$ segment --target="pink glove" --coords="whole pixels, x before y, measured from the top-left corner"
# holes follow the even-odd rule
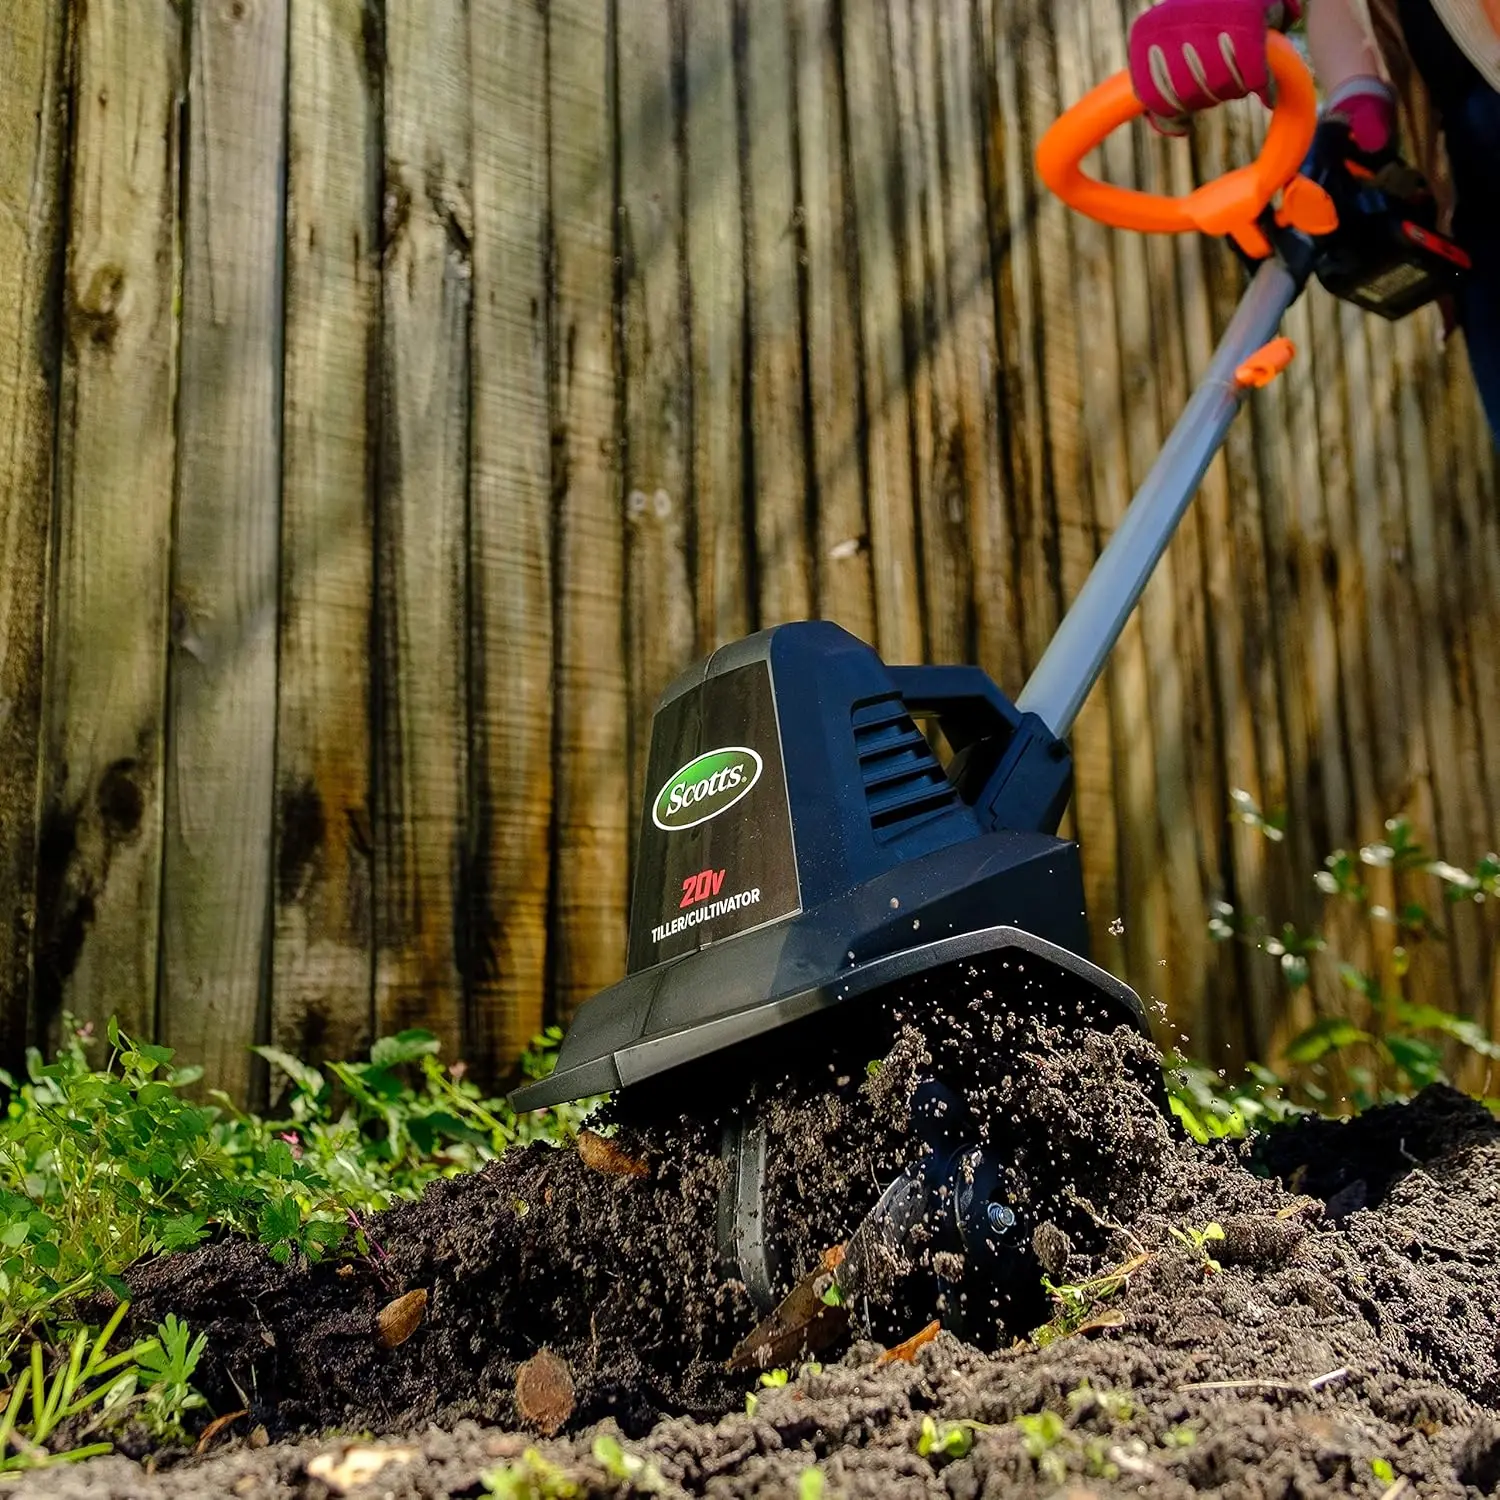
[[[1359,75],[1346,80],[1329,95],[1325,107],[1325,116],[1344,119],[1355,148],[1369,156],[1377,157],[1392,149],[1395,140],[1397,120],[1395,91],[1375,76]]]
[[[1301,0],[1161,0],[1136,18],[1129,35],[1129,70],[1136,96],[1146,105],[1152,125],[1164,134],[1185,134],[1188,116],[1217,104],[1255,94],[1269,106],[1272,98],[1266,53],[1267,30],[1284,28],[1301,17]]]

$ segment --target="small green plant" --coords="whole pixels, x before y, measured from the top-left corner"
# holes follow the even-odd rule
[[[1226,1073],[1172,1051],[1164,1058],[1164,1077],[1170,1110],[1200,1145],[1221,1137],[1244,1138],[1252,1132],[1313,1111],[1287,1097],[1285,1083],[1261,1064],[1250,1062],[1244,1078],[1229,1080]]]
[[[376,1041],[367,1059],[315,1068],[271,1047],[257,1050],[288,1083],[279,1119],[240,1112],[220,1093],[201,1103],[188,1095],[203,1070],[180,1065],[171,1049],[134,1039],[111,1020],[101,1064],[92,1061],[93,1029],[64,1016],[64,1042],[49,1063],[31,1049],[24,1082],[0,1073],[9,1098],[0,1121],[0,1383],[26,1337],[62,1338],[78,1300],[103,1289],[124,1300],[123,1269],[146,1255],[189,1249],[218,1227],[256,1239],[277,1259],[316,1261],[346,1247],[363,1256],[379,1255],[364,1230],[363,1217],[415,1196],[434,1178],[473,1170],[519,1140],[570,1138],[596,1100],[518,1120],[502,1100],[485,1099],[458,1065],[443,1066],[433,1035],[416,1029]],[[529,1076],[546,1076],[562,1034],[554,1027],[537,1038],[522,1063]]]
[[[992,1430],[990,1425],[971,1420],[938,1421],[929,1415],[923,1416],[916,1449],[920,1457],[938,1456],[953,1459],[965,1457],[972,1448],[976,1431]]]
[[[1133,1400],[1127,1393],[1094,1388],[1089,1380],[1085,1379],[1078,1387],[1068,1393],[1067,1398],[1070,1409],[1077,1418],[1084,1418],[1097,1410],[1109,1422],[1128,1421],[1134,1415],[1135,1407]]]
[[[1038,1413],[1018,1415],[1013,1421],[1021,1434],[1026,1453],[1032,1460],[1040,1474],[1054,1484],[1061,1484],[1065,1479],[1067,1468],[1066,1455],[1060,1450],[1067,1431],[1064,1419],[1054,1411],[1044,1410]]]
[[[1146,1257],[1139,1256],[1079,1283],[1056,1283],[1046,1273],[1041,1277],[1042,1285],[1056,1310],[1052,1320],[1032,1332],[1030,1338],[1035,1347],[1042,1348],[1074,1333],[1092,1317],[1096,1316],[1104,1304],[1119,1294],[1128,1283],[1129,1277]]]
[[[819,1468],[814,1466],[803,1469],[799,1476],[798,1493],[798,1500],[824,1500],[826,1489],[825,1477]]]
[[[593,1455],[612,1479],[629,1485],[636,1492],[654,1494],[662,1492],[666,1487],[664,1478],[654,1463],[623,1448],[617,1439],[607,1433],[600,1433],[595,1439],[592,1448]]]
[[[1170,1234],[1197,1254],[1206,1270],[1216,1273],[1222,1270],[1221,1264],[1209,1253],[1208,1244],[1224,1241],[1225,1235],[1222,1227],[1216,1222],[1211,1222],[1201,1230],[1190,1226],[1184,1229],[1168,1225]]]
[[[153,1435],[163,1440],[183,1437],[182,1416],[203,1404],[203,1398],[189,1386],[189,1379],[205,1344],[203,1336],[189,1344],[189,1329],[172,1316],[155,1334],[114,1355],[106,1352],[129,1309],[121,1302],[97,1336],[82,1328],[75,1331],[65,1359],[58,1361],[49,1382],[46,1370],[46,1354],[41,1341],[32,1341],[29,1357],[0,1410],[0,1473],[17,1472],[109,1453],[114,1445],[105,1439],[54,1451],[51,1447],[63,1425],[85,1417],[84,1433],[109,1431],[137,1415]]]
[[[205,1405],[204,1398],[190,1386],[191,1377],[207,1344],[207,1337],[201,1333],[193,1340],[188,1327],[172,1314],[168,1314],[163,1324],[159,1325],[156,1339],[148,1342],[137,1358],[137,1365],[147,1385],[143,1418],[149,1430],[159,1438],[186,1439],[181,1419],[186,1414]]]
[[[1191,1447],[1197,1442],[1197,1434],[1195,1429],[1186,1425],[1177,1425],[1166,1430],[1163,1434],[1161,1441],[1163,1447],[1170,1449],[1182,1449]]]
[[[1371,1467],[1374,1478],[1383,1485],[1390,1486],[1395,1482],[1396,1475],[1394,1467],[1386,1458],[1378,1457],[1371,1460]]]
[[[1337,849],[1326,857],[1313,879],[1324,898],[1323,927],[1339,912],[1367,936],[1372,952],[1386,951],[1385,961],[1362,966],[1339,957],[1322,931],[1303,931],[1287,921],[1274,928],[1263,915],[1244,916],[1224,901],[1215,903],[1209,918],[1209,934],[1217,941],[1239,940],[1274,959],[1288,988],[1295,993],[1314,989],[1314,959],[1326,953],[1342,987],[1344,1005],[1336,1010],[1332,995],[1319,995],[1322,1013],[1284,1047],[1284,1061],[1293,1069],[1289,1079],[1270,1079],[1281,1088],[1292,1087],[1319,1108],[1331,1100],[1330,1066],[1337,1066],[1346,1080],[1348,1101],[1358,1111],[1385,1100],[1405,1097],[1445,1077],[1445,1052],[1500,1061],[1500,1045],[1476,1022],[1412,997],[1408,981],[1421,949],[1446,935],[1431,896],[1438,892],[1442,906],[1483,905],[1500,894],[1500,855],[1488,853],[1469,869],[1431,854],[1406,818],[1390,818],[1384,823],[1384,838],[1355,850]],[[1285,818],[1264,813],[1247,792],[1233,792],[1233,819],[1260,831],[1273,845],[1284,845]],[[1216,1133],[1214,1119],[1224,1111],[1199,1108],[1188,1085],[1173,1093],[1173,1109],[1192,1132]],[[1379,900],[1373,878],[1376,873],[1393,896]],[[1210,1082],[1208,1093],[1222,1095]]]
[[[585,1493],[583,1488],[568,1477],[562,1469],[545,1458],[535,1449],[528,1448],[516,1463],[488,1471],[480,1476],[486,1494],[494,1500],[579,1500]]]

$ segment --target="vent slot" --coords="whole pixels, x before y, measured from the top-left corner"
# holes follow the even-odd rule
[[[899,695],[892,694],[858,705],[851,714],[856,748],[871,824],[881,842],[893,838],[915,822],[936,815],[959,801],[958,795],[929,744],[908,713]]]

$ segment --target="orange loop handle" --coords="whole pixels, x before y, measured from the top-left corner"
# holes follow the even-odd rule
[[[1268,38],[1268,66],[1275,85],[1275,103],[1262,149],[1255,162],[1228,172],[1185,196],[1153,194],[1103,183],[1083,173],[1080,163],[1118,127],[1146,112],[1125,70],[1094,88],[1056,120],[1040,141],[1036,154],[1037,169],[1047,188],[1078,212],[1112,227],[1150,233],[1197,231],[1216,236],[1229,234],[1251,255],[1266,256],[1270,247],[1255,221],[1279,191],[1295,179],[1312,143],[1319,115],[1314,79],[1290,40],[1275,31]]]

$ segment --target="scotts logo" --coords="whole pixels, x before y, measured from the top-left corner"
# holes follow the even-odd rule
[[[701,754],[679,770],[665,783],[655,798],[652,814],[656,826],[666,831],[681,831],[716,817],[747,795],[759,778],[762,767],[761,757],[754,750],[742,747],[725,747]]]

